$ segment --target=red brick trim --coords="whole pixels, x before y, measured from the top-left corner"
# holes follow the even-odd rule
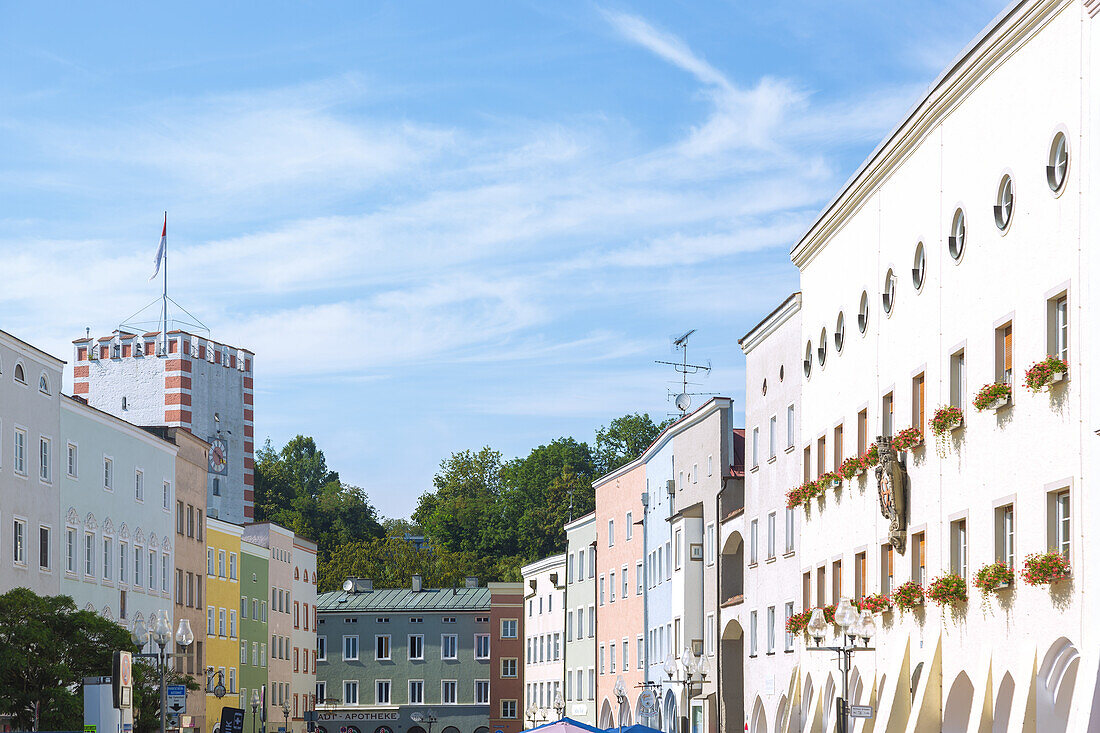
[[[175,410],[165,410],[165,416],[164,418],[166,422],[174,422],[191,423],[192,419],[192,415],[191,411],[177,409]]]
[[[192,372],[192,365],[189,359],[174,359],[166,361],[165,368],[165,372],[173,372],[177,371]]]
[[[89,383],[85,382],[75,382],[73,390],[74,394],[89,394]]]
[[[165,377],[165,389],[181,389],[190,390],[192,386],[192,377],[177,375]]]
[[[84,365],[86,366],[74,366],[74,378],[85,378],[89,377],[90,371],[90,366]]]
[[[186,393],[171,392],[165,394],[164,401],[164,405],[176,405],[191,406],[191,395]]]

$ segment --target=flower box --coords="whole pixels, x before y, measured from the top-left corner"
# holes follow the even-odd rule
[[[1064,380],[1068,372],[1068,363],[1057,356],[1049,356],[1033,365],[1025,372],[1024,385],[1033,392],[1039,392],[1044,386],[1049,387]]]
[[[1006,581],[1000,583],[992,588],[993,591],[998,591],[1007,589],[1011,588],[1013,584],[1012,581]]]
[[[1014,573],[1005,561],[1001,560],[982,567],[976,573],[973,580],[974,587],[978,588],[984,598],[993,592],[1010,588],[1013,582]]]
[[[945,573],[932,581],[928,588],[926,596],[942,607],[947,606],[960,605],[967,602],[967,588],[966,581],[956,574],[952,573]]]
[[[1006,396],[997,398],[990,402],[986,409],[994,410],[998,410],[1008,405],[1010,401],[1009,397]]]
[[[1028,555],[1025,560],[1023,570],[1021,574],[1026,583],[1033,586],[1049,584],[1071,577],[1071,568],[1067,559],[1060,553],[1056,551],[1049,551],[1045,553]]]
[[[1001,382],[995,382],[986,385],[981,388],[973,400],[973,404],[976,409],[980,411],[989,410],[998,410],[1010,404],[1011,400],[1011,385]]]
[[[1065,378],[1065,372],[1053,372],[1047,384],[1053,384],[1062,382]]]

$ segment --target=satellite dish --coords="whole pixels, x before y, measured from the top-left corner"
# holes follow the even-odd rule
[[[675,406],[680,410],[684,412],[690,407],[691,399],[689,395],[685,393],[680,393],[675,399]]]
[[[350,593],[354,590],[354,582],[350,579],[348,579],[343,583],[342,588],[345,592]]]

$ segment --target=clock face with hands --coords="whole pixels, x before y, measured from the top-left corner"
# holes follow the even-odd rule
[[[227,441],[223,438],[214,438],[210,440],[211,448],[209,452],[208,463],[209,473],[220,474],[224,475],[227,471],[228,453]]]

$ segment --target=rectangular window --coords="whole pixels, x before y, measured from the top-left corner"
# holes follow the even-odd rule
[[[67,475],[75,479],[78,475],[78,448],[75,444],[69,443],[67,447]]]
[[[776,514],[774,511],[768,514],[768,523],[767,550],[769,559],[775,559],[776,518]]]
[[[912,579],[916,581],[923,586],[927,584],[926,553],[926,536],[924,532],[913,535],[912,542],[913,551],[912,556]]]
[[[751,449],[752,467],[754,468],[758,467],[759,463],[758,459],[759,455],[759,427],[754,427],[752,431]]]
[[[867,595],[866,574],[866,552],[860,552],[855,555],[855,570],[854,581],[855,585],[853,595],[853,599],[858,600]]]
[[[163,482],[162,487],[162,509],[168,510],[170,503],[170,495],[171,491],[169,482]]]
[[[112,459],[104,457],[103,472],[104,490],[113,491],[113,463]]]
[[[513,639],[517,638],[518,632],[518,619],[502,619],[501,624],[501,638],[506,639]]]
[[[609,576],[609,583],[610,597],[609,599],[611,603],[614,603],[616,598],[616,572],[611,572]]]
[[[613,641],[609,646],[610,673],[615,675],[616,671],[616,664],[617,660],[616,651],[616,645]]]
[[[750,526],[750,564],[756,564],[758,561],[758,519],[752,519]]]
[[[488,659],[490,655],[490,636],[487,634],[477,634],[475,637],[475,658],[480,659]]]
[[[516,678],[518,673],[518,658],[501,658],[501,678]]]
[[[442,704],[457,704],[457,680],[443,680],[441,684],[441,700]]]
[[[76,553],[76,530],[71,528],[66,528],[66,571],[70,573],[75,573]]]
[[[144,478],[142,470],[135,470],[135,500],[139,502],[144,502]]]
[[[475,680],[474,688],[475,686],[475,704],[486,705],[489,703],[489,680]]]
[[[218,550],[218,577],[222,578],[226,578],[226,554],[225,550]]]
[[[777,416],[771,416],[769,423],[769,459],[776,457],[777,451]]]
[[[716,559],[716,528],[714,522],[706,524],[705,535],[705,551],[706,563],[708,566],[713,565]],[[642,582],[639,576],[639,584]],[[639,562],[639,571],[641,566]]]
[[[995,509],[995,560],[1005,562],[1009,569],[1015,569],[1015,536],[1014,505],[1008,504]]]
[[[615,542],[614,520],[608,520],[608,546],[610,547],[614,546]]]
[[[129,583],[128,567],[129,547],[125,542],[119,542],[119,583]],[[182,604],[182,594],[177,594],[177,602]]]
[[[841,597],[842,587],[842,560],[837,560],[832,563],[832,604],[838,604]]]
[[[229,553],[229,580],[237,580],[237,553]]]
[[[224,638],[226,635],[226,613],[224,608],[218,608],[218,635]]]
[[[862,409],[857,416],[857,451],[861,457],[868,449],[868,414],[867,409]]]
[[[784,611],[784,628],[787,629],[787,623],[794,614],[794,602],[789,602],[785,604]],[[785,642],[784,651],[792,651],[794,640],[794,635],[789,632],[785,632]]]
[[[13,529],[13,559],[14,563],[24,565],[26,564],[26,524],[25,520],[15,519]]]
[[[16,429],[14,435],[14,455],[13,466],[16,473],[23,475],[27,475],[26,462],[26,432],[20,429]]]
[[[161,569],[160,573],[161,581],[161,591],[167,593],[169,589],[169,555],[165,553],[161,555]]]
[[[968,549],[967,526],[965,518],[951,523],[950,528],[951,550],[951,570],[965,580],[967,576],[967,559]]]
[[[113,542],[111,538],[103,538],[103,561],[102,566],[104,579],[108,580],[112,579],[112,568],[113,546]]]
[[[817,476],[820,477],[826,472],[826,437],[823,435],[817,439]]]
[[[675,533],[674,542],[674,555],[675,569],[679,571],[682,567],[683,557],[683,545],[682,530],[677,529]]]
[[[149,550],[148,555],[148,576],[147,578],[149,590],[155,590],[156,566],[156,550]]]
[[[390,635],[376,635],[375,640],[376,640],[375,659],[378,660],[391,660],[390,639]]]
[[[803,478],[804,482],[809,481],[811,477],[812,459],[811,448],[808,444],[804,449],[803,454]]]
[[[1048,542],[1050,549],[1060,553],[1069,560],[1071,546],[1070,533],[1071,527],[1070,520],[1071,516],[1070,495],[1069,489],[1051,493],[1049,502],[1053,505],[1047,514],[1052,520],[1052,527],[1048,534]]]
[[[995,339],[995,365],[997,380],[999,382],[1011,384],[1013,367],[1012,326],[1011,321],[996,330]]]
[[[757,611],[753,610],[750,614],[750,657],[754,657],[757,656],[758,645],[757,626]]]
[[[457,659],[457,634],[443,634],[441,637],[441,658],[446,660]]]
[[[316,655],[316,659],[320,661],[327,661],[327,637],[318,635],[316,638],[316,646],[317,650]]]
[[[891,594],[895,588],[894,577],[894,547],[888,543],[881,546],[881,592],[885,594]]]
[[[793,448],[795,443],[795,407],[793,404],[788,406],[787,411],[787,448]]]
[[[140,587],[142,580],[142,561],[144,554],[144,550],[140,547],[134,547],[134,584]]]
[[[601,606],[605,605],[606,599],[605,578],[602,574],[599,579],[599,602]]]
[[[795,510],[788,507],[785,511],[785,553],[794,553],[795,516]]]
[[[216,632],[215,629],[215,611],[214,607],[207,607],[207,636],[214,636]]]
[[[408,687],[408,700],[409,704],[424,704],[424,680],[409,680]]]
[[[40,526],[39,543],[39,551],[40,569],[48,571],[51,567],[50,548],[51,544],[50,539],[50,528],[45,526]]]
[[[1068,362],[1068,303],[1067,294],[1063,293],[1047,301],[1048,321],[1048,340],[1047,353]]]
[[[834,427],[833,446],[833,470],[838,471],[844,459],[843,450],[843,425],[838,425]]]
[[[571,552],[567,557],[567,583],[572,584],[574,581],[574,556]]]
[[[50,443],[49,439],[44,438],[40,438],[40,480],[47,483],[51,481],[51,458]]]
[[[578,581],[585,579],[585,550],[581,549],[576,553],[577,567],[577,572],[576,576]]]
[[[354,661],[359,659],[359,637],[356,635],[343,636],[343,661]]]
[[[95,575],[95,534],[90,532],[85,534],[85,575],[90,577]]]
[[[517,700],[513,699],[501,700],[501,718],[506,719],[513,719],[517,717]]]
[[[893,392],[885,394],[882,398],[882,428],[884,436],[892,436],[894,427],[893,414]]]
[[[767,608],[766,622],[767,624],[767,653],[770,654],[774,653],[775,641],[775,631],[776,611],[774,605]]]
[[[642,561],[638,561],[636,564],[636,586],[635,590],[637,595],[642,595],[643,591],[643,586],[644,574]],[[578,630],[578,636],[580,635]]]
[[[809,571],[803,572],[802,583],[802,609],[807,610],[811,608],[812,587],[811,574]]]
[[[424,660],[424,637],[422,634],[408,635],[408,659],[413,660]]]
[[[822,607],[826,605],[825,601],[826,579],[826,567],[823,565],[817,569],[817,602],[817,606]]]
[[[237,638],[237,613],[236,609],[230,609],[229,614],[229,638]]]
[[[344,694],[343,703],[346,705],[358,705],[358,682],[353,680],[346,680],[343,682]]]
[[[389,705],[391,697],[391,680],[375,680],[375,703],[378,705]]]
[[[912,379],[912,420],[911,427],[917,428],[923,436],[925,421],[925,376],[923,372]]]
[[[963,409],[967,401],[966,388],[966,367],[965,350],[960,350],[950,357],[950,384],[949,395],[950,405]]]
[[[633,529],[632,512],[627,511],[625,518],[625,537],[626,541],[632,540],[633,533]]]

